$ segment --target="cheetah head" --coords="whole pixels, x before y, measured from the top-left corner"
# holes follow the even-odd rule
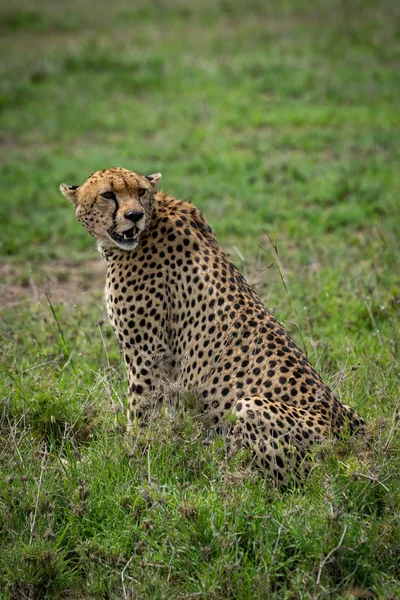
[[[153,210],[155,193],[157,184],[161,179],[161,173],[152,174],[146,177],[122,168],[112,168],[95,172],[80,186],[59,185],[61,193],[75,205],[77,219],[84,224],[89,233],[95,237],[102,248],[117,247],[127,251],[135,249],[141,234],[148,228]]]

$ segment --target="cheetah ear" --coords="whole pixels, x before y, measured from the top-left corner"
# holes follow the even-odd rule
[[[146,176],[146,179],[151,183],[153,188],[155,189],[162,178],[162,174],[160,173],[157,173],[153,174]]]
[[[78,204],[77,192],[79,188],[79,186],[70,186],[64,183],[59,186],[60,191],[64,197],[71,201],[74,204],[75,208]]]

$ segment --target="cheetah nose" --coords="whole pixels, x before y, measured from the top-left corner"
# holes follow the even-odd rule
[[[133,210],[135,211],[130,211],[124,214],[125,218],[135,223],[136,223],[141,220],[144,215],[144,213],[145,212],[141,211]]]

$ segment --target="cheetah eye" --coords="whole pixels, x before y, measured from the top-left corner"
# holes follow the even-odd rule
[[[111,191],[108,191],[101,194],[102,197],[108,200],[116,201],[116,197],[115,193]]]
[[[146,194],[147,190],[146,188],[139,188],[138,191],[138,195],[139,197],[143,197]]]

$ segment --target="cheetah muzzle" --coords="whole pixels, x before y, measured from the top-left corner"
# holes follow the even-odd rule
[[[129,251],[135,249],[138,243],[138,238],[140,233],[137,228],[138,227],[134,226],[129,229],[119,233],[115,231],[115,227],[110,228],[107,232],[109,236],[121,249]]]
[[[80,186],[60,185],[60,191],[74,204],[77,218],[97,240],[99,249],[107,263],[106,296],[108,314],[126,362],[128,385],[128,422],[144,424],[158,411],[164,400],[163,381],[194,393],[198,400],[198,407],[204,424],[225,435],[232,447],[239,445],[252,449],[255,465],[263,469],[274,482],[282,484],[303,478],[311,463],[310,452],[312,447],[329,437],[339,437],[344,431],[361,432],[366,424],[354,410],[337,399],[284,328],[267,309],[217,242],[213,233],[200,211],[188,202],[178,200],[156,189],[162,175],[158,173],[146,177],[125,169],[112,168],[96,172]]]

